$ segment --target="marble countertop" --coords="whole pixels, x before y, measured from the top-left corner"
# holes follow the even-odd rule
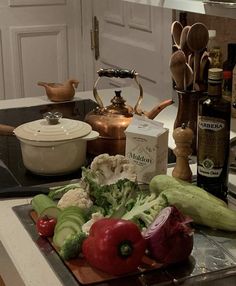
[[[58,286],[63,285],[50,267],[38,248],[33,242],[31,238],[20,222],[12,209],[13,206],[30,203],[31,198],[25,198],[23,199],[8,199],[0,200],[0,208],[1,212],[0,221],[0,240],[8,253],[18,272],[26,286],[39,286],[43,285]],[[172,148],[176,147],[172,138],[173,124],[177,109],[176,104],[173,104],[162,111],[155,119],[164,123],[164,126],[170,130],[169,135],[169,146]],[[6,100],[0,101],[0,108],[2,109],[11,107],[39,105],[47,103],[50,103],[47,97],[39,97],[37,98],[29,98]],[[123,94],[129,104],[134,103],[137,98],[137,90],[134,88],[124,88],[122,95]],[[157,99],[151,96],[145,95],[142,106],[146,110],[151,109],[154,105],[158,104]],[[87,92],[80,92],[76,93],[76,99],[93,98],[91,90]],[[106,94],[110,94],[111,90],[104,90],[104,105],[108,105],[111,98]],[[0,274],[6,282],[11,275],[10,268],[8,273],[1,273],[1,264],[0,267]],[[234,174],[231,174],[230,179],[231,183],[236,182]],[[231,138],[235,136],[236,128],[231,130]],[[193,173],[196,173],[196,167],[193,163],[191,166]],[[170,174],[171,169],[167,170]],[[10,286],[15,286],[11,284]]]

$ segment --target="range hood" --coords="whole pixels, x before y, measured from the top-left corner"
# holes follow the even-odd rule
[[[122,1],[128,2],[147,5],[152,6],[171,9],[188,12],[192,12],[196,13],[222,17],[227,18],[231,18],[236,19],[236,0],[124,0]]]

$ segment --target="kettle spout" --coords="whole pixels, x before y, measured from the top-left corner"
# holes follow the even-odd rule
[[[147,112],[143,112],[146,117],[150,119],[154,119],[163,109],[170,105],[174,103],[175,102],[171,99],[166,99],[168,100],[165,100],[158,105],[154,107],[151,111]]]

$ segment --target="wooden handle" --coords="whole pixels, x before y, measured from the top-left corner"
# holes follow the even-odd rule
[[[6,285],[3,280],[1,276],[0,277],[0,286],[6,286]]]
[[[126,78],[130,78],[132,79],[136,77],[137,75],[136,71],[134,69],[130,70],[122,69],[112,69],[107,68],[109,69],[101,69],[97,71],[99,77],[113,77]]]
[[[15,128],[15,127],[8,125],[0,124],[0,135],[12,135],[14,134],[13,131]]]

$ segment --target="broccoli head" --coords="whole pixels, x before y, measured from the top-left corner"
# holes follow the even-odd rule
[[[131,181],[128,179],[119,179],[116,183],[108,185],[102,185],[98,182],[94,176],[90,176],[91,174],[89,171],[89,175],[85,176],[84,179],[89,187],[89,194],[94,204],[104,209],[104,213],[106,216],[117,217],[121,217],[125,213],[132,203],[136,195],[139,188],[137,182]]]
[[[95,204],[100,206],[104,209],[107,216],[111,217],[115,217],[119,218],[127,211],[134,202],[134,198],[136,197],[138,188],[138,184],[134,182],[129,181],[127,178],[123,180],[119,180],[116,184],[114,184],[93,189],[90,193],[91,197],[95,199]]]
[[[130,220],[137,224],[140,228],[140,229],[147,228],[155,219],[161,210],[167,206],[168,206],[168,201],[162,196],[157,196],[157,195],[153,193],[149,193],[140,191],[135,199],[135,202],[131,209],[122,216],[122,219]]]
[[[72,234],[66,238],[62,246],[59,251],[60,256],[65,260],[67,260],[78,257],[81,251],[83,241],[84,241],[87,236],[85,233],[81,232],[73,234]]]

